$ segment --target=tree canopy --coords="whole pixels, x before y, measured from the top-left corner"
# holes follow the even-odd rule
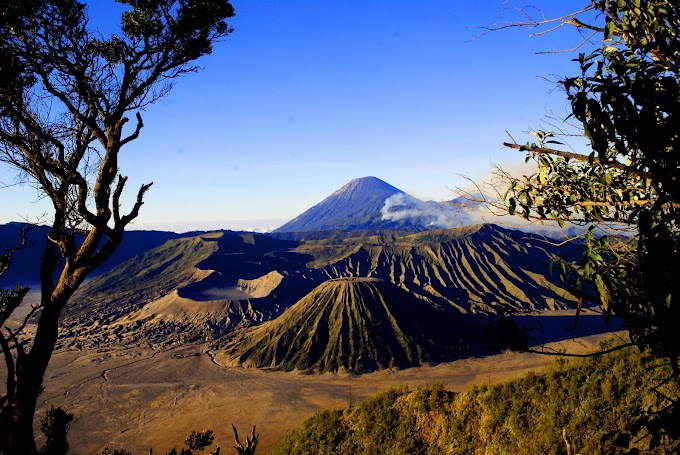
[[[527,161],[534,160],[538,169],[531,176],[511,177],[504,199],[509,213],[518,214],[529,220],[554,220],[561,224],[573,222],[587,227],[584,253],[580,262],[560,263],[560,271],[567,286],[583,300],[591,299],[599,304],[607,317],[612,312],[627,321],[632,342],[669,362],[672,373],[669,380],[677,382],[680,377],[680,337],[676,334],[680,321],[680,282],[678,278],[680,259],[680,8],[677,3],[657,0],[593,0],[580,12],[551,21],[536,22],[531,25],[571,26],[588,33],[590,39],[596,38],[599,44],[593,51],[580,53],[575,60],[580,68],[580,74],[560,80],[569,102],[570,114],[566,121],[576,122],[591,149],[583,153],[563,149],[565,144],[554,132],[537,131],[532,133],[538,140],[521,145],[513,141],[503,145],[525,152]],[[665,431],[677,440],[679,436],[677,401],[672,401],[666,409],[664,424],[656,429]],[[597,227],[611,223],[631,228],[632,235],[623,238],[604,234]]]

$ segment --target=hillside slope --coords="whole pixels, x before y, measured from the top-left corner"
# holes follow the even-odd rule
[[[314,287],[303,279],[278,274],[277,267],[293,270],[303,268],[308,257],[302,254],[288,253],[298,242],[283,241],[258,234],[223,231],[169,241],[126,262],[104,275],[94,278],[79,290],[62,319],[63,344],[72,347],[118,343],[136,343],[143,339],[154,344],[169,346],[192,341],[204,341],[217,338],[237,328],[272,319],[298,298]],[[282,309],[280,299],[290,302]]]
[[[637,453],[654,454],[678,453],[680,441],[673,441],[664,436],[664,442],[660,449],[649,449],[652,437],[646,429],[635,426],[636,419],[645,412],[658,410],[663,403],[661,394],[655,393],[660,371],[634,347],[611,354],[572,361],[563,360],[539,374],[530,373],[519,379],[491,386],[480,385],[459,394],[448,391],[437,385],[410,391],[406,388],[390,390],[364,402],[346,409],[322,411],[305,421],[301,427],[291,432],[273,451],[274,455],[302,455],[319,453],[369,455],[380,453],[409,454],[510,454],[525,455],[566,453],[562,434],[564,429],[575,445],[576,453],[591,454]],[[677,384],[665,384],[663,394],[676,399],[680,396]]]
[[[558,277],[548,275],[549,257],[556,254],[577,257],[575,248],[554,246],[539,237],[490,225],[482,225],[450,230],[435,230],[408,234],[389,232],[375,235],[304,241],[283,240],[260,234],[220,232],[173,240],[141,255],[106,274],[93,279],[82,288],[64,315],[64,332],[78,338],[65,343],[103,343],[136,342],[141,339],[165,345],[193,341],[218,339],[234,330],[274,319],[318,286],[329,280],[355,278],[377,279],[409,292],[409,298],[455,314],[497,314],[566,307],[573,301],[559,287]]]
[[[287,370],[335,371],[360,373],[394,367],[403,368],[450,360],[472,352],[469,347],[474,335],[472,326],[461,321],[464,317],[433,308],[425,302],[391,283],[372,278],[343,278],[324,282],[273,321],[252,329],[230,341],[226,348],[230,361],[237,364],[262,368],[266,367]]]
[[[441,307],[454,307],[464,313],[496,313],[509,311],[564,308],[574,299],[560,288],[559,278],[548,273],[550,258],[557,255],[578,258],[578,246],[556,247],[542,237],[489,225],[478,225],[458,229],[429,231],[407,235],[350,239],[339,242],[307,242],[298,249],[316,258],[314,265],[328,278],[359,276],[378,278],[395,284]]]
[[[26,246],[15,253],[10,266],[4,275],[0,279],[0,288],[13,288],[17,282],[35,288],[39,283],[40,260],[44,252],[49,231],[48,226],[33,225],[13,222],[5,224],[0,224],[0,253],[19,245],[21,229],[26,229]],[[126,231],[120,244],[110,258],[93,271],[92,277],[106,273],[119,265],[137,255],[161,245],[167,241],[184,237],[184,235],[165,231],[141,231],[132,230]],[[78,243],[82,242],[84,237],[80,235],[75,238]]]

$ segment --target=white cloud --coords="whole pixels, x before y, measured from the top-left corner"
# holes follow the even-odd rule
[[[460,197],[448,202],[423,201],[401,192],[386,199],[381,211],[383,220],[399,221],[406,219],[412,219],[425,228],[431,229],[433,228],[446,229],[485,223],[493,223],[504,227],[561,238],[575,234],[574,229],[563,230],[555,223],[546,222],[545,224],[531,223],[517,216],[493,214],[483,202],[472,201]]]

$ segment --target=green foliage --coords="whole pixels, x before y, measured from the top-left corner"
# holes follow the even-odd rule
[[[582,260],[565,268],[569,273],[563,273],[568,285],[577,290],[583,289],[583,281],[592,284],[594,292],[591,298],[602,306],[607,314],[612,311],[626,319],[630,326],[631,337],[637,344],[669,359],[677,367],[680,356],[680,338],[674,333],[680,321],[680,310],[671,297],[680,293],[677,277],[680,257],[680,155],[677,151],[680,144],[680,8],[677,2],[628,0],[615,1],[593,0],[590,6],[605,24],[578,24],[601,34],[601,45],[592,52],[579,54],[575,60],[580,67],[580,75],[562,80],[571,108],[571,116],[581,125],[592,150],[590,154],[581,155],[545,148],[553,133],[535,132],[538,142],[521,147],[537,164],[537,174],[512,181],[505,196],[509,212],[519,214],[528,219],[552,219],[560,222],[573,221],[590,225]],[[599,223],[624,223],[634,229],[634,238],[627,242],[601,236],[596,228]]]
[[[680,28],[680,3],[661,0],[590,0],[591,22],[572,18],[566,22],[591,31],[600,38],[600,45],[591,52],[583,52],[575,59],[581,74],[561,80],[570,105],[570,116],[580,126],[592,150],[583,155],[545,147],[552,133],[536,132],[537,143],[507,145],[527,152],[527,161],[534,159],[538,167],[535,174],[511,181],[505,196],[508,211],[530,219],[552,219],[562,224],[569,220],[588,226],[582,260],[559,266],[566,286],[581,298],[598,302],[607,318],[614,312],[628,323],[631,341],[671,363],[668,380],[680,382],[680,339],[677,335],[680,318],[678,267],[680,263]],[[672,401],[659,414],[642,416],[638,421],[657,433],[680,437],[680,404]],[[605,236],[596,228],[610,222],[628,228],[633,235],[627,240]]]
[[[633,347],[610,354],[577,360],[561,359],[541,374],[530,373],[519,379],[492,386],[481,385],[459,394],[447,391],[439,384],[426,388],[389,390],[352,408],[320,412],[304,422],[300,428],[288,434],[274,450],[274,454],[433,454],[514,454],[563,453],[562,432],[565,428],[576,446],[577,453],[622,453],[626,450],[638,449],[645,453],[666,453],[660,448],[650,448],[652,437],[643,429],[633,427],[634,418],[645,410],[658,410],[662,403],[660,396],[651,389],[665,372],[652,357],[642,355]],[[662,392],[676,398],[680,391],[673,384],[667,384]],[[679,441],[663,440],[666,450],[677,450]]]

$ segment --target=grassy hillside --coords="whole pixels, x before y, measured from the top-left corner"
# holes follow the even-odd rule
[[[636,431],[633,426],[637,416],[645,410],[658,408],[660,397],[651,391],[662,371],[633,347],[605,356],[599,356],[577,361],[560,360],[541,374],[530,373],[519,379],[492,386],[481,385],[459,395],[436,385],[430,388],[390,390],[358,405],[344,410],[330,410],[316,414],[285,438],[272,453],[279,455],[308,454],[498,454],[525,455],[566,453],[563,432],[564,428],[579,454],[617,453],[675,453],[678,448],[677,441],[663,450],[652,451],[645,449],[651,439],[642,431]],[[623,452],[614,447],[614,440],[628,442],[642,452]],[[664,391],[678,397],[677,389]]]

